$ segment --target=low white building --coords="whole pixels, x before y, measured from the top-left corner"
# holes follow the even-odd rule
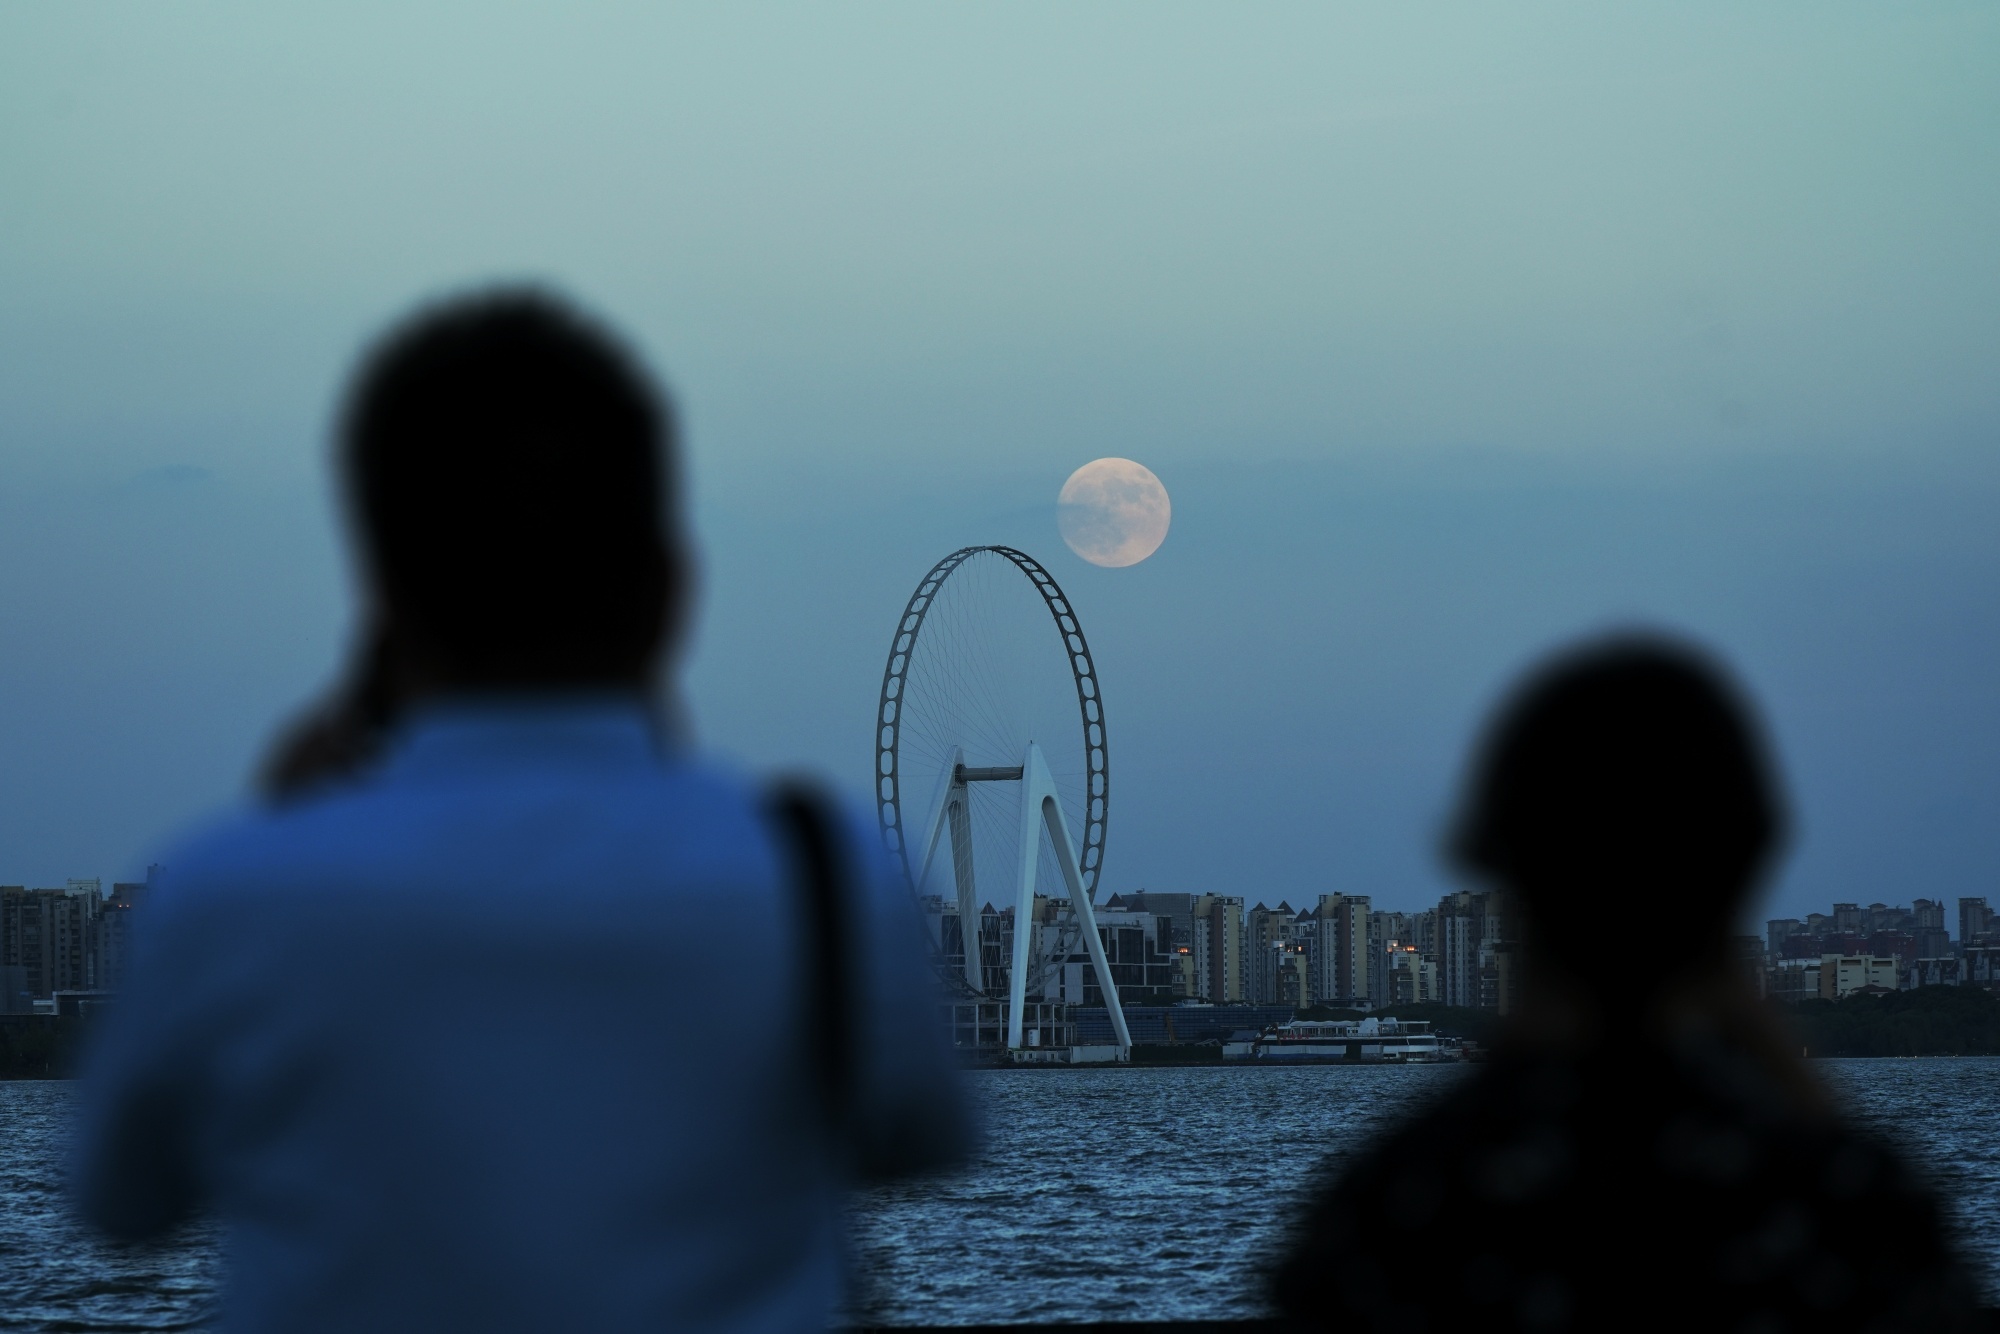
[[[1840,999],[1870,988],[1886,991],[1900,990],[1901,983],[1899,963],[1895,958],[1860,955],[1850,956],[1828,954],[1821,956],[1818,983],[1818,995],[1824,999]]]

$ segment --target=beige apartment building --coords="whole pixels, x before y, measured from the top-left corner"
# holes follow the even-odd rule
[[[1829,955],[1821,956],[1818,972],[1818,995],[1824,999],[1841,999],[1870,987],[1892,992],[1898,989],[1900,982],[1898,961],[1893,957]]]

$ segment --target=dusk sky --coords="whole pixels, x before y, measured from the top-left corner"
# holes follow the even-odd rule
[[[1991,4],[1581,6],[547,6],[12,6],[0,11],[0,884],[131,877],[188,823],[236,800],[272,728],[331,678],[355,614],[327,467],[330,412],[362,343],[421,298],[495,279],[540,279],[570,292],[631,335],[682,407],[704,592],[686,692],[703,743],[747,765],[813,765],[864,795],[882,660],[903,601],[932,560],[966,543],[1009,542],[1048,562],[1080,610],[1104,681],[1116,779],[1104,890],[1220,891],[1296,905],[1336,889],[1415,909],[1453,885],[1435,852],[1475,727],[1515,675],[1553,645],[1612,626],[1653,625],[1690,633],[1729,659],[1768,712],[1796,826],[1768,911],[2000,893],[2000,18]],[[1087,566],[1057,536],[1055,495],[1075,467],[1104,455],[1143,462],[1172,492],[1173,529],[1156,556],[1124,570]]]

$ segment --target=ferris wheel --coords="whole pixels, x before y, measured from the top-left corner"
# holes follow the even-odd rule
[[[1050,975],[1080,949],[1087,954],[1123,1048],[1130,1044],[1095,921],[1093,902],[1103,865],[1111,793],[1108,740],[1099,676],[1074,608],[1052,575],[1025,552],[1002,546],[970,546],[945,556],[923,577],[907,603],[891,644],[877,710],[877,807],[883,839],[920,895],[948,880],[957,903],[964,958],[961,985],[977,995],[989,989],[980,947],[981,909],[989,899],[1014,902],[1014,944],[1008,973],[1010,1046],[1020,1047],[1023,1003],[1030,984],[1044,997]],[[1038,886],[1068,898],[1067,910],[1041,930],[1026,930]]]

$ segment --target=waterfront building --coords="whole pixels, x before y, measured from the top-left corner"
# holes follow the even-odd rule
[[[1902,984],[1905,990],[1927,986],[1952,986],[1962,984],[1964,960],[1957,956],[1920,958],[1904,972]]]
[[[1951,953],[1950,940],[1945,921],[1945,906],[1942,900],[1917,899],[1912,903],[1910,929],[1916,940],[1918,958],[1943,957]]]
[[[965,949],[969,946],[978,952],[982,994],[1001,995],[1006,993],[1010,957],[1003,947],[1011,942],[1011,912],[1003,916],[990,904],[985,905],[968,932],[954,900],[938,895],[925,895],[919,901],[934,955],[944,976],[955,980],[965,978]]]
[[[964,978],[964,949],[970,944],[978,949],[981,966],[981,995],[1003,997],[1008,993],[1014,920],[1012,908],[1002,912],[989,903],[982,907],[975,929],[968,937],[954,901],[938,896],[928,896],[921,901],[933,950],[938,950],[942,968],[948,977]]]
[[[116,991],[122,984],[129,951],[129,923],[137,892],[143,889],[141,885],[115,884],[112,896],[101,905],[96,916],[89,952],[89,986],[104,991]]]
[[[1489,946],[1500,938],[1498,917],[1494,910],[1490,891],[1458,891],[1442,899],[1437,910],[1438,948],[1436,952],[1440,975],[1441,999],[1448,1005],[1469,1008],[1498,1008],[1497,962]],[[1490,998],[1487,984],[1489,968],[1492,972]]]
[[[1415,914],[1387,911],[1372,911],[1368,914],[1366,947],[1368,959],[1366,999],[1371,1008],[1379,1008],[1390,1001],[1390,952],[1415,940]]]
[[[1964,984],[1970,980],[1970,970],[1948,965],[1962,950],[1966,931],[1978,935],[1990,928],[1982,899],[1960,899],[1961,940],[1956,947],[1945,925],[1945,905],[1942,899],[1917,898],[1907,907],[1876,902],[1863,907],[1848,903],[1835,904],[1831,914],[1811,913],[1804,918],[1770,919],[1765,928],[1764,992],[1776,999],[1793,1000],[1821,994],[1850,994],[1853,989],[1838,971],[1821,970],[1820,961],[1830,956],[1894,960],[1899,987]],[[1818,978],[1818,987],[1802,987],[1801,976],[1810,972]],[[1879,977],[1866,985],[1882,985]]]
[[[995,1059],[1006,1051],[1009,1022],[1008,1003],[1004,998],[974,998],[945,1002],[943,1009],[954,1046],[969,1054],[977,1051]],[[1023,1003],[1023,1042],[1029,1047],[1059,1050],[1077,1045],[1074,1006],[1033,1001]],[[1107,1017],[1103,1026],[1108,1033],[1111,1028]]]
[[[1899,990],[1901,982],[1900,969],[1896,958],[1861,955],[1848,956],[1829,954],[1822,957],[1818,975],[1819,998],[1837,1000],[1866,990],[1885,991]]]
[[[1770,998],[1788,1003],[1817,998],[1820,994],[1821,963],[1818,959],[1788,957],[1774,962],[1768,969],[1765,992]]]
[[[101,898],[100,881],[72,881],[63,888],[0,887],[0,966],[24,969],[28,993],[37,999],[48,998],[57,990],[87,990],[93,985],[92,946]]]
[[[1960,955],[1960,982],[1964,985],[1980,986],[1992,991],[2000,991],[2000,943],[1982,943],[1962,948]],[[1993,936],[1989,932],[1982,939],[1990,942]]]
[[[956,979],[964,976],[965,933],[957,905],[939,894],[919,896],[919,908],[926,925],[929,946],[944,976]]]
[[[1338,946],[1338,923],[1328,924],[1318,908],[1296,912],[1283,900],[1275,910],[1258,903],[1247,915],[1245,927],[1245,1000],[1253,1004],[1290,1004],[1302,1006],[1326,1002],[1317,979],[1320,960]],[[1330,947],[1322,938],[1323,925],[1327,940],[1334,942]]]
[[[1988,907],[1986,897],[1961,897],[1958,901],[1959,923],[1959,942],[1961,948],[1982,944],[1993,931],[1993,911]]]
[[[1122,906],[1131,910],[1149,913],[1160,919],[1163,925],[1156,928],[1155,936],[1169,956],[1172,965],[1176,998],[1193,999],[1199,995],[1194,954],[1197,926],[1195,906],[1200,896],[1187,893],[1163,893],[1141,890],[1125,896],[1114,895],[1108,906]]]
[[[1096,907],[1097,928],[1121,1002],[1128,997],[1135,1003],[1169,1004],[1177,998],[1175,984],[1176,968],[1170,950],[1171,935],[1162,941],[1162,916],[1117,905],[1115,896],[1111,904]],[[1080,973],[1082,1004],[1102,1005],[1106,1002],[1093,970],[1088,967],[1088,955],[1079,945],[1071,957]]]
[[[1398,945],[1392,942],[1391,947],[1385,954],[1386,994],[1385,1004],[1394,1005],[1434,1002],[1440,999],[1437,962],[1433,957],[1422,954],[1414,944]]]
[[[1908,930],[1891,929],[1873,931],[1867,939],[1864,952],[1874,956],[1896,957],[1901,967],[1910,967],[1921,954],[1916,935]]]
[[[1013,910],[996,910],[990,903],[983,908],[976,932],[967,937],[954,902],[938,895],[920,899],[931,945],[947,978],[964,977],[964,951],[968,944],[979,950],[984,995],[998,999],[1009,994],[1014,933],[1018,928],[1031,931],[1030,958],[1040,962],[1034,975],[1025,980],[1025,1000],[1051,1005],[1103,1005],[1104,997],[1068,899],[1035,895],[1025,925],[1015,922]],[[1133,909],[1116,897],[1096,909],[1097,928],[1113,978],[1122,997],[1166,1003],[1176,999],[1180,964],[1161,944],[1162,917]],[[983,1021],[969,1011],[953,1021],[974,1029]]]
[[[1368,1006],[1369,1002],[1371,969],[1370,938],[1371,899],[1368,895],[1323,894],[1313,911],[1314,931],[1311,941],[1312,990],[1315,1004],[1360,1008]]]
[[[1785,957],[1789,941],[1806,939],[1807,933],[1806,923],[1797,918],[1767,920],[1765,941],[1768,958],[1774,960]]]
[[[1245,977],[1244,999],[1254,1004],[1273,1004],[1277,1002],[1279,953],[1291,940],[1290,930],[1298,916],[1283,900],[1275,910],[1260,901],[1247,912],[1244,927]]]
[[[1007,995],[1010,968],[1012,912],[1002,913],[990,903],[982,906],[977,937],[982,963],[983,992],[989,995]]]
[[[1435,959],[1439,955],[1438,910],[1434,907],[1412,915],[1411,934],[1405,943],[1414,942],[1419,952]]]
[[[1310,960],[1304,944],[1298,941],[1287,941],[1278,946],[1277,979],[1275,1001],[1280,1007],[1305,1008],[1313,1003],[1310,982]]]
[[[1196,915],[1199,926],[1196,933],[1195,968],[1199,998],[1217,1004],[1241,1003],[1244,999],[1243,900],[1240,896],[1203,895],[1196,902]]]

